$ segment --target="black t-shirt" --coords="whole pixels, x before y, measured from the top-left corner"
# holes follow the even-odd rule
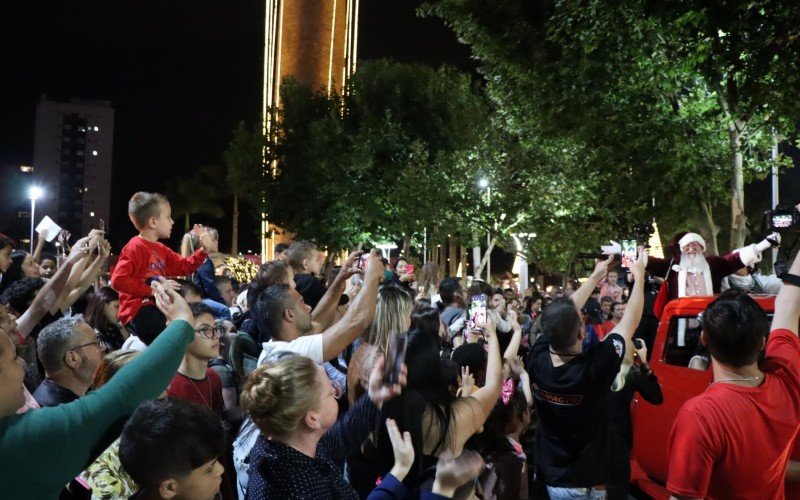
[[[305,304],[309,305],[313,310],[327,291],[327,289],[321,281],[311,274],[295,274],[294,278],[296,285],[296,290],[303,296]]]
[[[540,421],[535,451],[535,460],[538,477],[551,486],[589,487],[605,483],[605,475],[602,463],[609,437],[606,399],[610,391],[610,387],[620,367],[625,351],[625,341],[619,334],[613,333],[564,365],[554,367],[551,359],[549,341],[541,336],[533,346],[528,369],[530,374],[536,409]]]

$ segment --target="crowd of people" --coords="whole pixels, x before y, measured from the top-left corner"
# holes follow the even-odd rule
[[[718,295],[698,321],[713,385],[682,406],[670,437],[668,490],[677,498],[783,498],[790,452],[800,429],[800,258],[778,279],[753,274],[762,252],[781,242],[778,234],[721,257],[705,256],[705,241],[695,232],[677,236],[672,260],[651,257],[643,247],[623,271],[617,265],[615,245],[603,247],[609,258],[597,262],[589,278],[552,293],[441,276],[436,263],[426,262],[417,270],[404,256],[388,261],[375,251],[352,251],[340,266],[332,266],[313,242],[301,241],[275,247],[276,260],[263,263],[250,283],[219,275],[210,256],[218,251],[218,231],[198,225],[185,235],[178,253],[158,241],[172,236],[170,201],[160,194],[138,192],[129,200],[129,216],[138,233],[123,247],[110,275],[105,275],[111,248],[102,231],[93,231],[70,246],[63,238],[60,255],[45,253],[41,243],[31,255],[0,234],[0,498],[274,499],[527,498],[630,498],[631,402],[637,394],[655,406],[665,401],[658,376],[647,362],[664,301],[678,297]],[[748,293],[777,292],[772,323]],[[486,315],[475,314],[474,297],[486,305]]]

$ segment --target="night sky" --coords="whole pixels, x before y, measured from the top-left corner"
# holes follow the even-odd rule
[[[114,164],[110,237],[116,251],[134,233],[126,214],[126,201],[135,190],[164,190],[176,173],[185,174],[202,165],[218,165],[233,128],[241,119],[253,124],[261,118],[264,1],[201,0],[168,2],[151,0],[58,2],[17,0],[1,2],[0,12],[0,165],[32,163],[36,105],[44,92],[50,99],[68,101],[71,97],[110,100],[115,110]],[[419,19],[415,11],[421,0],[361,0],[358,57],[362,60],[386,58],[435,66],[450,64],[465,70],[475,69],[468,51],[438,19]],[[241,217],[241,250],[257,249],[256,218]],[[217,222],[201,215],[195,219],[219,226],[223,250],[229,246],[229,218]],[[230,211],[230,201],[222,200],[222,206]]]

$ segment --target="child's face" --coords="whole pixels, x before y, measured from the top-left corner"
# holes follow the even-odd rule
[[[151,221],[155,220],[155,228],[156,234],[159,239],[165,239],[170,237],[172,227],[174,222],[171,216],[171,207],[169,203],[160,203],[160,211],[158,217],[151,218]],[[151,226],[152,228],[152,221]]]
[[[186,499],[209,500],[214,499],[220,489],[221,481],[221,476],[225,469],[216,458],[192,470],[191,474],[177,481],[175,499]]]
[[[195,317],[193,326],[195,330],[195,339],[188,347],[186,353],[200,359],[209,360],[216,358],[219,354],[220,350],[220,341],[221,335],[217,328],[214,318],[209,314],[200,314]]]
[[[43,259],[40,265],[40,269],[41,277],[46,278],[51,278],[55,273],[57,266],[56,262],[50,259]]]

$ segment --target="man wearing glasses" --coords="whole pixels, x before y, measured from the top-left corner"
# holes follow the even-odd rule
[[[82,314],[74,316],[62,318],[50,324],[41,331],[38,338],[38,356],[45,369],[46,377],[33,394],[34,399],[43,407],[57,406],[64,403],[68,403],[84,396],[91,386],[93,375],[105,352],[105,345],[96,338],[93,328],[84,322]]]

